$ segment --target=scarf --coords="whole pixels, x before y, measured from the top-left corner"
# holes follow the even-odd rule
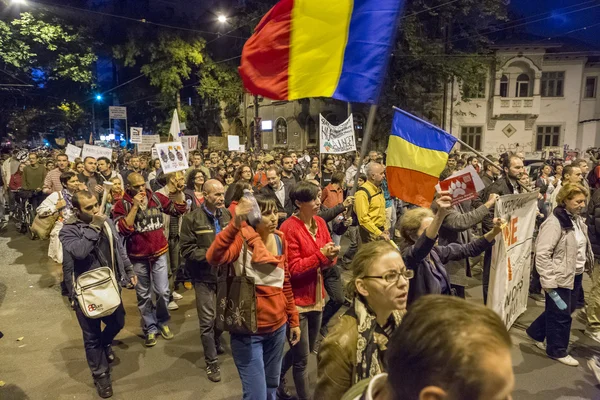
[[[358,338],[356,358],[356,373],[353,379],[353,385],[364,379],[373,377],[383,372],[383,356],[387,348],[389,337],[382,327],[377,323],[375,314],[358,295],[354,300],[353,305],[349,308],[345,314],[356,319],[358,328]],[[392,312],[392,314],[387,322],[392,324],[392,332],[398,327],[401,321],[403,313],[397,310]]]

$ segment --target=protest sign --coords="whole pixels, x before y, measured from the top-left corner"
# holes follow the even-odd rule
[[[499,314],[508,330],[519,316],[526,310],[532,260],[531,253],[537,210],[537,202],[538,192],[537,192],[501,196],[497,201],[495,207],[495,217],[503,218],[507,223],[503,229],[501,236],[497,237],[492,252],[490,278],[487,305]]]
[[[228,135],[227,137],[228,141],[228,150],[231,151],[239,151],[239,136],[232,135]]]
[[[185,136],[181,136],[181,142],[183,146],[185,152],[189,155],[189,152],[197,150],[198,140],[198,135],[189,135]]]
[[[469,166],[455,173],[445,180],[440,182],[436,187],[437,191],[449,191],[452,198],[452,205],[458,204],[464,201],[473,199],[478,197],[478,193],[486,187],[473,166],[469,165]]]
[[[228,150],[228,141],[227,137],[219,136],[208,136],[208,148],[212,150],[219,151],[224,151]]]
[[[156,143],[160,143],[160,135],[142,135],[142,138],[141,143],[137,144],[137,149],[139,153],[146,152],[150,152],[152,148],[152,146]]]
[[[94,157],[96,160],[101,157],[105,157],[112,161],[112,149],[110,148],[84,144],[83,149],[82,155],[82,159],[85,159],[87,157]]]
[[[241,153],[245,152],[245,145],[239,145],[239,152],[243,152]]]
[[[131,127],[130,130],[130,142],[134,144],[138,144],[142,143],[142,135],[143,129],[140,127]]]
[[[74,142],[76,147],[82,148],[85,143],[85,140],[78,140]]]
[[[159,156],[156,148],[154,147],[152,147],[151,152],[151,158],[152,160],[159,159]]]
[[[165,174],[188,169],[188,164],[187,159],[181,142],[169,142],[165,143],[158,143],[154,145],[158,153],[163,171]]]
[[[82,149],[79,147],[75,146],[71,144],[67,144],[65,152],[66,156],[67,155],[69,162],[74,162],[76,158],[80,157]]]
[[[335,126],[331,124],[320,114],[320,153],[325,154],[339,154],[356,151],[356,144],[354,134],[354,128],[353,117],[352,115],[344,122],[341,125]]]

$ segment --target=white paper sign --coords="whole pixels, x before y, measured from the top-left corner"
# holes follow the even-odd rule
[[[495,207],[495,216],[507,220],[507,225],[496,239],[492,254],[489,289],[487,305],[499,314],[508,330],[527,307],[528,293],[532,260],[531,255],[534,228],[536,219],[538,191],[530,193],[501,196],[497,201]]]
[[[239,145],[239,152],[243,152],[242,153],[246,151],[245,149],[245,145]]]
[[[239,151],[239,146],[240,148],[239,141],[239,136],[232,135],[228,135],[228,147],[229,151]]]
[[[105,157],[112,161],[112,149],[110,148],[85,144],[84,144],[83,148],[82,157],[84,159],[87,157],[94,157],[96,160],[101,157]]]
[[[156,148],[154,147],[152,147],[151,152],[151,156],[152,160],[159,159],[159,156]]]
[[[142,135],[141,143],[138,144],[137,147],[138,152],[150,152],[152,148],[152,146],[156,143],[160,143],[160,135]]]
[[[136,144],[138,144],[142,143],[142,135],[143,129],[140,127],[131,127],[130,130],[130,142]]]
[[[162,169],[165,174],[178,171],[186,170],[188,167],[187,159],[181,142],[168,142],[164,143],[158,143],[154,145],[158,153]]]
[[[184,149],[189,156],[189,151],[194,151],[197,149],[198,141],[198,135],[189,135],[185,136],[181,136],[180,138]]]
[[[66,151],[65,149],[65,154],[67,155],[69,162],[74,162],[76,158],[80,157],[82,149],[79,147],[75,146],[71,144],[67,144]]]
[[[109,119],[127,119],[127,108],[125,107],[113,106],[109,106]]]
[[[354,133],[354,128],[353,117],[352,115],[345,121],[341,125],[335,126],[331,124],[320,114],[320,153],[325,154],[339,154],[356,151],[356,145]]]

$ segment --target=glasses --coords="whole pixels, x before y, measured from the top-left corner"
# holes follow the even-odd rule
[[[392,271],[388,272],[384,275],[380,276],[364,276],[363,279],[368,279],[366,278],[375,279],[383,279],[388,283],[393,284],[397,283],[401,275],[408,281],[414,277],[414,270],[406,269],[402,271]]]

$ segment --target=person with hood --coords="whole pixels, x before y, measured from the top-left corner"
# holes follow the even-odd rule
[[[248,335],[231,333],[231,347],[234,361],[242,381],[243,399],[275,399],[276,393],[280,380],[280,374],[287,329],[290,330],[289,340],[292,347],[300,340],[299,317],[294,302],[287,259],[287,247],[284,234],[277,229],[278,220],[276,203],[273,199],[257,196],[256,200],[261,212],[261,219],[253,226],[246,223],[253,204],[243,197],[236,207],[234,220],[218,235],[206,254],[207,259],[211,265],[223,268],[233,263],[237,276],[244,270],[247,275],[254,277],[256,296],[257,333]]]
[[[137,278],[115,227],[107,217],[100,213],[100,206],[95,196],[87,191],[80,191],[73,194],[71,199],[73,214],[66,221],[59,235],[63,248],[63,270],[66,288],[70,299],[77,303],[73,283],[82,273],[106,266],[112,269],[121,283],[137,285]],[[113,313],[98,319],[91,319],[84,314],[79,304],[75,304],[75,312],[82,331],[87,360],[99,397],[107,398],[113,395],[109,364],[115,361],[115,355],[112,346],[112,341],[124,326],[125,312],[122,302]]]

